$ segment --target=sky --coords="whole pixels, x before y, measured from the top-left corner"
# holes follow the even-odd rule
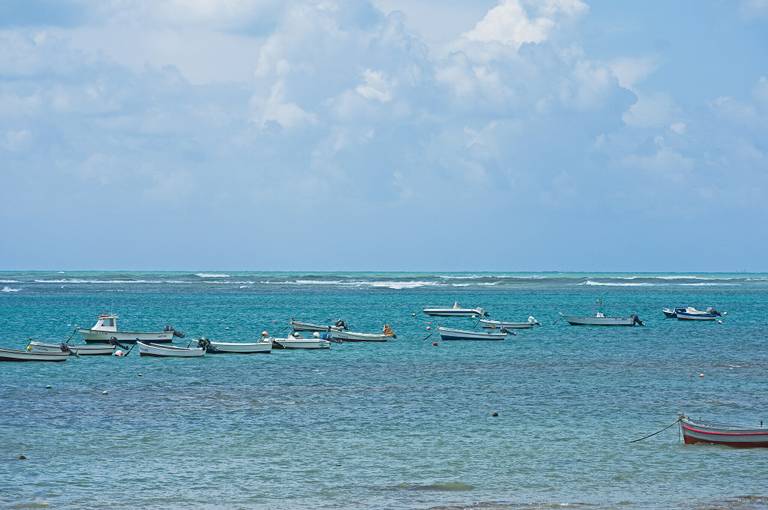
[[[134,269],[486,271],[768,271],[768,0],[614,2],[610,0],[156,0],[28,0],[0,2],[0,269]]]

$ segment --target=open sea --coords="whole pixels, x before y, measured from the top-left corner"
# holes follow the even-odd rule
[[[326,323],[343,317],[354,331],[378,331],[388,322],[398,335],[392,342],[333,344],[329,351],[275,351],[270,355],[210,356],[198,359],[140,358],[136,350],[127,357],[73,357],[64,363],[0,363],[0,508],[65,508],[462,509],[612,508],[768,509],[768,449],[739,450],[713,446],[683,446],[676,426],[642,442],[628,443],[673,423],[679,412],[708,421],[757,426],[768,423],[768,274],[392,273],[124,272],[0,272],[0,347],[24,349],[30,337],[61,343],[79,326],[90,327],[102,311],[119,313],[121,330],[157,330],[169,323],[188,335],[179,345],[203,335],[215,340],[255,340],[263,329],[278,337],[287,334],[289,318]],[[493,318],[522,321],[533,314],[543,325],[498,342],[442,342],[426,329],[439,325],[472,328],[472,318],[428,318],[420,312],[426,306],[451,306],[455,300],[466,307],[483,306]],[[596,299],[603,299],[606,315],[639,314],[646,327],[622,328],[571,327],[558,314],[594,314]],[[687,305],[729,312],[721,323],[692,323],[663,318],[661,308]]]

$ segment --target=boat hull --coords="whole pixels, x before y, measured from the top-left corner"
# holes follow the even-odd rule
[[[272,349],[272,342],[255,342],[249,343],[227,342],[211,342],[207,348],[207,353],[210,354],[269,354]]]
[[[79,332],[86,343],[106,343],[114,338],[119,342],[125,344],[132,344],[137,342],[154,343],[169,343],[173,341],[174,331],[167,331],[154,333],[138,332],[118,332],[102,331],[87,329],[81,329]]]
[[[272,339],[273,348],[278,349],[303,349],[307,350],[326,349],[330,349],[330,343],[328,340],[311,338],[313,339],[300,339],[280,338]]]
[[[487,315],[484,310],[480,309],[436,309],[424,309],[423,313],[429,316],[448,317],[474,317],[485,316]]]
[[[344,331],[330,331],[327,335],[331,340],[346,342],[386,342],[396,337],[394,335],[363,333]]]
[[[527,322],[511,322],[497,321],[487,320],[481,319],[479,322],[483,328],[488,329],[504,329],[508,330],[513,329],[531,329],[539,325],[539,323]]]
[[[317,324],[300,322],[301,321],[291,321],[290,324],[293,330],[297,332],[317,332],[338,331],[342,329],[336,326],[326,326]]]
[[[716,321],[720,316],[712,314],[706,313],[697,313],[677,312],[675,317],[679,320],[692,321]]]
[[[740,429],[720,427],[714,427],[693,422],[686,418],[681,418],[680,425],[683,438],[685,444],[713,444],[739,448],[763,448],[768,447],[768,429]]]
[[[140,356],[159,357],[174,357],[178,358],[201,357],[205,355],[205,349],[197,347],[198,348],[186,348],[162,345],[157,345],[147,344],[140,341],[136,342],[139,348],[139,352]]]
[[[614,317],[566,317],[565,319],[570,325],[577,326],[634,326],[636,321],[632,318]]]
[[[95,344],[75,345],[66,344],[70,354],[81,356],[88,355],[112,355],[116,346],[109,344],[105,344],[93,343]],[[34,352],[62,352],[61,344],[54,344],[31,341],[28,347]]]
[[[57,352],[36,352],[23,350],[7,349],[0,348],[0,361],[15,362],[57,362],[66,361],[70,354],[60,350]]]
[[[438,330],[442,340],[449,341],[500,341],[505,339],[507,335],[506,333],[491,333],[471,331],[439,327]]]

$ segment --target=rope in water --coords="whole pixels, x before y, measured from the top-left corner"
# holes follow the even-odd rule
[[[679,418],[676,420],[671,424],[665,427],[660,430],[646,436],[631,441],[628,443],[633,443],[645,440],[658,434],[672,427],[677,424],[681,421],[681,418]]]

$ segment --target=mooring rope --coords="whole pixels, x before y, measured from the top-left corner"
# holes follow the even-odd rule
[[[631,441],[628,443],[633,443],[641,441],[647,439],[656,435],[672,427],[680,422],[682,418],[679,418],[676,420],[671,424],[665,427],[660,430],[653,433],[637,439]]]

